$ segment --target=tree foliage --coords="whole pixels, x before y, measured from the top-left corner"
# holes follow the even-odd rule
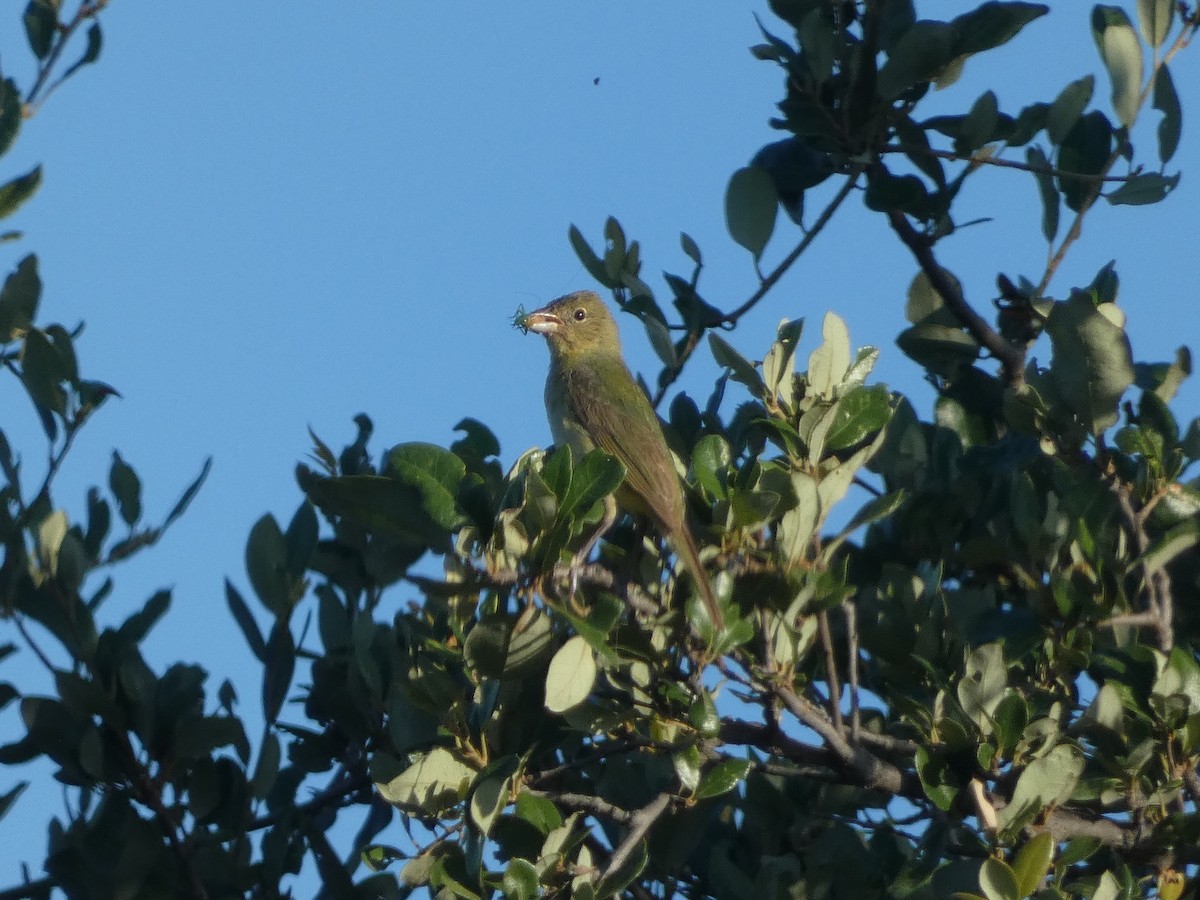
[[[405,442],[375,455],[369,418],[340,454],[313,435],[312,462],[295,472],[304,498],[287,524],[263,516],[246,542],[249,600],[227,581],[227,604],[261,670],[262,733],[251,740],[229,681],[211,692],[206,668],[182,661],[156,672],[140,650],[171,603],[162,591],[122,623],[104,618],[108,567],[154,543],[200,488],[207,465],[160,527],[142,523],[140,479],[118,453],[77,521],[52,496],[54,477],[75,436],[114,389],[82,377],[70,328],[41,324],[37,257],[20,260],[0,291],[0,363],[25,391],[44,427],[51,460],[36,491],[22,490],[22,460],[0,432],[0,591],[6,672],[40,664],[53,678],[49,693],[0,682],[0,704],[18,703],[26,732],[0,747],[3,766],[45,759],[72,799],[71,816],[50,821],[43,869],[3,897],[279,897],[306,863],[331,897],[616,896],[1018,898],[1194,896],[1200,841],[1199,486],[1186,475],[1200,455],[1200,419],[1184,424],[1170,404],[1192,365],[1185,347],[1169,362],[1137,363],[1125,331],[1116,262],[1073,290],[1051,294],[1052,279],[1093,206],[1157,203],[1174,189],[1182,113],[1168,65],[1200,28],[1200,8],[1159,0],[1093,8],[1090,24],[1108,88],[1086,75],[1021,110],[1003,111],[990,90],[957,115],[923,116],[925,96],[1044,16],[1043,4],[989,1],[948,21],[919,20],[911,1],[772,0],[777,21],[752,53],[784,70],[785,92],[772,123],[783,133],[729,179],[725,205],[731,240],[751,254],[758,284],[744,303],[724,310],[702,296],[703,251],[684,233],[690,274],[665,274],[667,305],[643,279],[640,246],[609,218],[598,250],[573,226],[569,241],[591,276],[643,325],[663,365],[650,391],[686,470],[694,533],[727,615],[717,630],[660,541],[634,521],[621,521],[588,565],[570,566],[622,472],[606,454],[530,451],[506,469],[487,425],[464,418],[450,447]],[[853,196],[888,224],[915,264],[897,347],[923,370],[937,397],[930,413],[870,378],[879,350],[856,347],[838,315],[814,324],[816,349],[799,353],[806,322],[784,321],[769,348],[743,348],[729,334]],[[1049,263],[1035,278],[1000,271],[992,308],[969,297],[937,252],[957,232],[956,203],[972,175],[996,165],[1036,184]],[[70,19],[58,3],[31,0],[23,20],[40,72],[27,94],[0,82],[0,154],[45,92],[100,54],[99,4],[83,3]],[[710,352],[724,372],[703,403],[670,388],[696,352]],[[37,189],[40,169],[0,185],[0,216],[8,216]],[[775,269],[761,271],[767,242],[788,230],[798,239]],[[82,56],[63,70],[63,49],[88,25]],[[0,793],[0,817],[19,804],[20,782]],[[335,819],[358,827],[347,841],[330,835]],[[114,511],[130,534],[111,536]]]

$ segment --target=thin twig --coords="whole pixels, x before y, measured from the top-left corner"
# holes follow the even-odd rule
[[[840,734],[845,734],[845,728],[840,707],[841,703],[841,693],[827,611],[823,609],[818,615],[818,628],[824,654],[827,681],[829,688],[829,706],[833,725]]]
[[[851,741],[856,744],[860,741],[861,721],[859,700],[858,639],[856,607],[854,603],[843,601],[842,606],[846,621],[848,662],[851,711]]]
[[[860,165],[853,168],[847,175],[846,180],[833,199],[825,208],[798,244],[773,270],[760,280],[759,286],[743,304],[716,320],[710,325],[733,324],[760,302],[769,291],[798,259],[828,223],[838,209],[855,187],[864,167]],[[657,408],[671,385],[675,382],[692,353],[698,345],[701,333],[696,331],[682,350],[673,366],[664,369],[660,377],[660,386],[652,398],[652,404]]]
[[[1082,180],[1101,182],[1127,182],[1141,173],[1139,169],[1127,175],[1117,176],[1094,175],[1058,169],[1052,166],[1040,166],[995,156],[986,156],[979,154],[964,155],[953,151],[941,150],[929,147],[919,147],[901,143],[897,145],[888,145],[880,149],[880,153],[903,153],[907,155],[914,153],[977,165],[989,165],[997,167],[1016,169],[1038,174],[1047,174],[1052,176],[1076,178]]]

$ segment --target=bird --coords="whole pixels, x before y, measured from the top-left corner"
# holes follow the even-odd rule
[[[658,418],[647,397],[624,362],[617,325],[605,303],[595,292],[585,290],[567,294],[532,312],[517,315],[517,326],[546,337],[551,359],[545,390],[545,406],[555,445],[569,446],[576,459],[597,448],[619,459],[627,472],[621,485],[606,503],[604,520],[579,555],[584,557],[616,519],[617,505],[636,515],[648,515],[658,526],[686,568],[716,630],[725,627],[721,609],[701,562],[693,536],[686,522],[683,489]]]

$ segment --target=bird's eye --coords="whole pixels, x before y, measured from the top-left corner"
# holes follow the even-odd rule
[[[586,319],[586,310],[583,308],[578,308],[574,311],[573,316],[575,320],[581,322]]]

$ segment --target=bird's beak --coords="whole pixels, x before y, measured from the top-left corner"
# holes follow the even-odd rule
[[[564,324],[561,318],[551,313],[539,310],[527,314],[521,324],[525,329],[547,336],[559,333],[563,328]]]

